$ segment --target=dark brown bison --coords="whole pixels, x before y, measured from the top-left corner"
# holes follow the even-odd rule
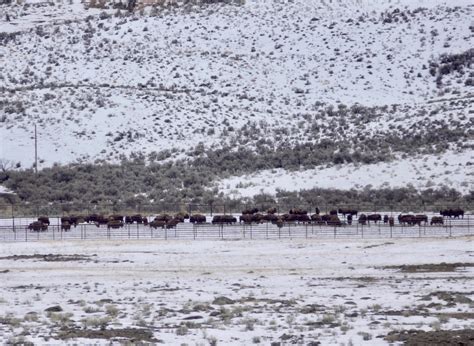
[[[48,224],[45,224],[40,221],[35,221],[31,223],[30,223],[28,227],[28,229],[36,232],[42,232],[47,230],[48,228]]]
[[[82,215],[71,215],[70,218],[70,223],[74,225],[75,227],[79,224],[81,223],[85,223],[87,218],[88,217],[86,217]]]
[[[419,222],[416,217],[415,215],[407,214],[401,214],[398,216],[398,220],[401,225],[407,225],[411,226],[415,225]]]
[[[464,216],[464,210],[460,209],[461,208],[458,208],[454,209],[449,209],[441,210],[440,213],[443,217],[457,218],[461,217],[462,219]]]
[[[289,214],[296,215],[304,215],[308,213],[306,210],[299,208],[293,208],[289,210]]]
[[[212,224],[232,224],[237,222],[237,219],[231,215],[215,215],[212,220]]]
[[[49,226],[50,225],[50,221],[48,217],[44,216],[40,216],[39,218],[38,216],[38,221]]]
[[[415,220],[417,224],[426,223],[428,223],[428,217],[427,215],[419,214],[417,215],[415,215]]]
[[[322,220],[321,216],[318,214],[315,214],[311,215],[311,221],[314,223],[319,224],[323,224],[324,222]]]
[[[323,214],[322,216],[321,214],[321,220],[325,223],[326,223],[331,219],[331,215],[327,214]]]
[[[71,217],[67,216],[64,216],[60,218],[61,224],[64,223],[68,222],[68,223],[72,224]]]
[[[105,224],[109,223],[108,222],[108,219],[103,215],[95,214],[91,214],[86,218],[86,222],[91,223]]]
[[[348,214],[347,217],[347,223],[348,225],[352,225],[353,217],[353,215],[352,214]]]
[[[357,216],[358,212],[357,210],[351,209],[347,209],[339,208],[338,212],[341,214],[345,215],[343,216],[349,215],[353,215]]]
[[[174,218],[166,222],[165,228],[167,229],[171,229],[176,227],[179,223],[183,222],[185,221],[181,221],[181,219]]]
[[[370,225],[370,221],[372,221],[376,223],[382,220],[382,218],[380,214],[370,214],[367,216],[367,220]]]
[[[394,217],[390,216],[388,220],[388,222],[391,228],[392,227],[394,226]]]
[[[259,209],[257,208],[252,208],[250,209],[246,209],[242,211],[242,215],[250,215],[255,214],[259,212]]]
[[[270,214],[263,215],[262,220],[262,221],[271,222],[276,221],[279,217],[277,215],[273,214],[270,213]]]
[[[67,221],[63,221],[65,222],[61,222],[61,230],[68,231],[71,229],[71,223]]]
[[[383,219],[383,223],[386,224],[387,224],[389,220],[389,216],[388,215],[384,215]]]
[[[157,215],[154,219],[154,220],[159,221],[163,221],[167,222],[171,220],[172,219],[174,218],[171,215],[167,214],[159,214],[161,215]]]
[[[366,225],[367,223],[367,215],[363,214],[360,214],[358,218],[358,223],[362,225]]]
[[[124,220],[124,216],[116,214],[113,214],[108,217],[109,222],[110,220],[119,221],[123,222]]]
[[[175,216],[175,218],[179,218],[180,219],[185,220],[190,218],[189,214],[185,212],[178,212]]]
[[[136,222],[138,224],[142,224],[143,222],[144,216],[143,218],[141,214],[134,214],[136,215],[126,216],[125,217],[125,223],[128,224],[132,224]]]
[[[273,207],[274,208],[270,208],[266,211],[267,213],[268,214],[276,214],[277,212],[277,208]]]
[[[199,224],[206,223],[206,216],[201,214],[194,214],[190,216],[190,222],[194,224]]]
[[[341,221],[337,215],[330,215],[330,219],[327,222],[328,225],[331,226],[342,226],[342,222]]]
[[[443,225],[444,223],[443,217],[441,216],[433,216],[431,220],[430,225]]]
[[[275,225],[279,228],[282,228],[284,225],[284,220],[280,217],[278,218],[274,221],[272,221],[273,224],[277,224]]]
[[[329,215],[338,215],[338,211],[334,209],[335,210],[330,210]]]
[[[107,229],[115,229],[122,228],[124,225],[123,221],[119,220],[114,220],[112,219],[107,222]]]
[[[152,221],[148,224],[150,227],[155,229],[160,228],[164,228],[166,224],[166,223],[167,222],[163,221],[154,220]]]

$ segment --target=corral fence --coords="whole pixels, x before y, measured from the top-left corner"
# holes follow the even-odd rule
[[[126,224],[122,227],[117,229],[109,228],[105,225],[98,226],[94,224],[81,223],[67,231],[62,229],[60,217],[50,217],[50,224],[46,231],[35,231],[28,229],[28,225],[37,219],[30,217],[0,218],[0,242],[19,242],[42,241],[71,240],[99,240],[158,239],[167,240],[176,239],[189,240],[212,239],[216,240],[259,239],[322,238],[342,239],[399,238],[452,237],[474,235],[474,215],[465,213],[464,218],[444,218],[443,224],[422,223],[410,226],[398,223],[397,218],[395,224],[391,226],[380,221],[376,223],[372,222],[365,225],[359,224],[356,216],[351,225],[341,216],[342,226],[331,226],[314,223],[300,223],[286,222],[280,227],[270,222],[255,224],[236,223],[232,224],[212,224],[212,216],[207,213],[207,222],[203,224],[193,224],[186,221],[173,228],[155,228],[142,224]],[[439,214],[428,213],[429,220],[434,216],[439,216]],[[147,215],[151,221],[153,215]],[[398,213],[392,213],[394,217]],[[234,215],[238,220],[238,215]]]
[[[307,210],[309,214],[314,213],[317,207],[323,214],[335,209],[354,209],[366,213],[384,213],[392,216],[402,213],[437,213],[444,209],[462,209],[469,213],[474,211],[474,205],[444,204],[428,204],[422,201],[411,204],[389,204],[365,203],[349,204],[333,203],[315,198],[314,202],[306,204],[264,202],[257,204],[248,204],[237,201],[230,201],[226,203],[219,203],[211,202],[203,204],[191,203],[170,203],[166,202],[144,203],[128,203],[112,202],[90,203],[48,203],[38,204],[32,203],[10,204],[0,204],[0,218],[20,218],[44,216],[53,217],[72,215],[82,215],[99,214],[108,215],[115,214],[128,215],[141,214],[150,216],[158,214],[184,212],[191,214],[195,213],[208,215],[221,214],[228,214],[239,215],[244,210],[255,208],[264,213],[268,209],[275,208],[278,214],[286,213],[291,209],[297,208]]]

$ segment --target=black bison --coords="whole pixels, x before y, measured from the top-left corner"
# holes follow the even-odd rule
[[[103,215],[97,214],[92,214],[88,216],[85,221],[89,223],[102,224],[107,224],[109,220]]]
[[[330,226],[342,226],[342,222],[341,221],[337,215],[330,215],[330,219],[327,221],[327,225]]]
[[[441,210],[440,213],[443,217],[457,218],[461,217],[462,219],[464,216],[464,210],[457,208],[455,209],[449,209]]]
[[[443,225],[444,223],[443,217],[441,216],[433,216],[431,220],[430,225]]]
[[[289,210],[289,214],[296,215],[305,215],[309,213],[305,210],[300,208],[293,208]]]
[[[30,223],[28,227],[28,229],[36,232],[42,232],[47,230],[48,228],[48,224],[45,224],[40,221],[35,221],[31,223]]]
[[[273,207],[274,208],[270,208],[266,211],[267,213],[268,214],[276,214],[277,212],[277,208]]]
[[[50,221],[48,217],[44,216],[40,216],[37,221],[38,221],[49,226],[50,225]]]
[[[358,212],[357,210],[351,209],[346,209],[340,208],[339,207],[338,212],[341,214],[345,216],[348,215],[353,215],[357,216]]]
[[[353,215],[352,214],[348,214],[347,217],[347,223],[348,225],[352,225],[353,217]]]
[[[157,215],[154,219],[154,220],[159,221],[163,221],[167,222],[171,220],[172,219],[174,218],[171,215],[167,214],[159,214],[161,215]]]
[[[332,210],[330,210],[329,215],[336,215],[337,217],[338,213],[338,210],[334,209]]]
[[[128,224],[132,224],[136,222],[138,224],[146,223],[144,222],[145,218],[147,223],[148,220],[140,214],[134,214],[136,215],[126,216],[125,217],[125,223]]]
[[[119,220],[114,220],[112,219],[107,222],[107,229],[115,229],[122,228],[124,225],[123,221]]]
[[[178,218],[183,220],[188,219],[190,218],[189,214],[185,212],[178,212],[175,216],[175,218]]]
[[[163,221],[154,220],[152,221],[148,224],[150,227],[155,229],[160,228],[164,228],[166,224],[166,223],[167,222]]]
[[[61,219],[61,230],[68,231],[71,229],[71,223],[68,221],[64,221],[64,223]]]
[[[386,224],[389,222],[389,216],[388,215],[384,215],[383,219],[383,223]]]
[[[366,225],[367,223],[367,215],[363,214],[360,214],[358,219],[358,223],[362,225]]]
[[[390,216],[388,220],[388,222],[391,228],[392,227],[394,226],[394,217]]]
[[[242,211],[242,215],[250,215],[255,214],[259,212],[259,209],[257,208],[252,208],[250,209],[246,209]]]
[[[108,217],[109,222],[110,220],[119,221],[123,222],[124,220],[124,216],[116,214],[113,214]]]
[[[194,224],[201,224],[206,222],[206,216],[201,214],[194,214],[190,216],[190,222]]]
[[[382,220],[382,216],[379,214],[370,214],[367,216],[367,220],[370,225],[370,221],[372,221],[376,223]]]
[[[237,219],[231,215],[215,215],[212,220],[212,224],[232,224],[237,222]]]

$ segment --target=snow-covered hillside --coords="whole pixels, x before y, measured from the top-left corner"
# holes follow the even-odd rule
[[[260,193],[275,195],[277,189],[289,191],[298,191],[304,189],[320,188],[361,189],[369,186],[373,188],[398,187],[406,187],[410,185],[418,189],[438,188],[444,185],[465,193],[474,186],[474,153],[460,153],[448,152],[442,155],[426,155],[409,158],[404,158],[391,162],[385,162],[374,164],[360,165],[348,164],[291,172],[282,169],[266,170],[250,175],[225,179],[217,184],[218,189],[227,195],[237,197],[250,197]]]
[[[363,136],[382,140],[389,135],[402,137],[408,133],[418,133],[421,138],[448,131],[463,132],[468,137],[473,124],[473,67],[470,63],[474,31],[473,19],[474,5],[467,0],[435,1],[326,1],[322,0],[268,1],[248,0],[241,5],[218,4],[197,6],[188,5],[170,9],[150,9],[131,15],[110,10],[86,10],[83,5],[73,1],[62,3],[31,3],[24,5],[0,5],[0,19],[9,16],[10,22],[0,21],[0,57],[2,61],[0,77],[0,158],[22,163],[23,167],[31,167],[34,158],[33,141],[34,123],[38,125],[38,150],[41,168],[59,162],[106,160],[117,161],[124,155],[140,152],[146,154],[169,149],[171,157],[184,157],[186,151],[202,142],[206,147],[238,144],[243,137],[243,128],[255,124],[276,144],[341,138],[349,140]],[[375,115],[367,119],[358,115],[351,118],[317,118],[318,111],[331,105],[352,107],[357,104],[366,107],[378,107]],[[467,63],[459,68],[443,70],[442,54],[461,57]],[[438,139],[449,148],[459,147],[466,139]],[[260,145],[246,137],[243,145],[255,147]],[[280,134],[284,128],[291,129],[291,134]]]

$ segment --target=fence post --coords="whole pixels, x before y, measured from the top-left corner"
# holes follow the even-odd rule
[[[336,239],[336,226],[334,226],[334,239]]]
[[[28,227],[25,227],[25,242],[29,241],[28,240]]]

